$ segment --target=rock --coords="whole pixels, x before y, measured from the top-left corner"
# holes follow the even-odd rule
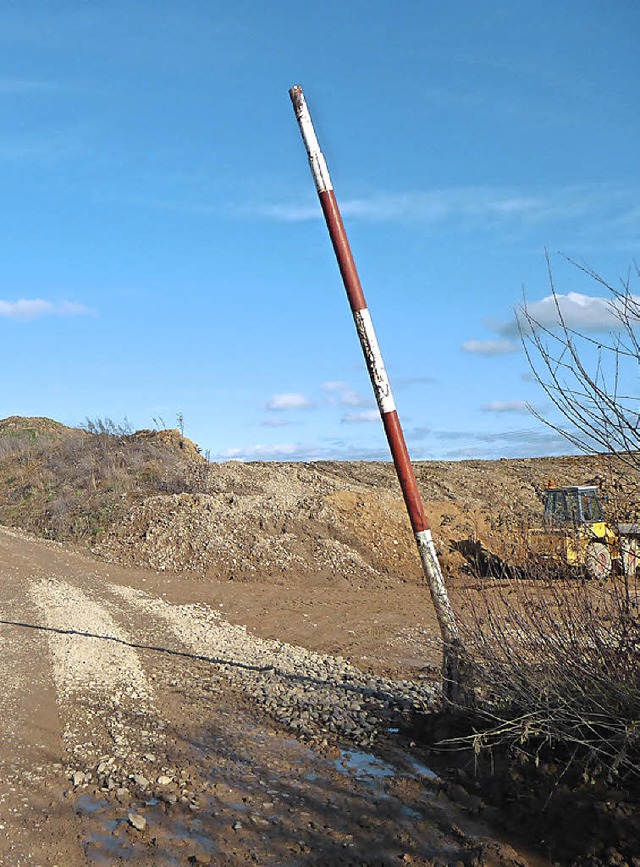
[[[233,830],[239,830],[242,828],[242,824],[240,821],[236,821],[232,826]]]
[[[145,818],[139,814],[135,813],[129,813],[127,817],[129,825],[135,829],[139,831],[144,831],[146,827],[147,823]]]
[[[173,782],[173,778],[166,775],[162,775],[157,778],[157,784],[161,786],[165,786],[169,785]]]

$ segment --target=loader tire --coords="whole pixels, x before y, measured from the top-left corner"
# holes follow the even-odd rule
[[[605,580],[610,577],[612,570],[612,560],[610,550],[605,544],[596,542],[590,545],[587,550],[585,558],[585,569],[588,577],[601,580]]]

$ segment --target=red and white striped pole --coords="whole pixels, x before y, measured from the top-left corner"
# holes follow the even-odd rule
[[[394,462],[426,577],[428,581],[444,644],[443,693],[448,700],[455,701],[459,690],[461,645],[458,629],[423,506],[387,375],[369,311],[365,299],[324,156],[320,148],[301,86],[294,86],[289,92],[308,156],[311,170],[346,291],[390,449]]]

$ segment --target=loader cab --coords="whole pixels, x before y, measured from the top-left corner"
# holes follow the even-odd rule
[[[566,487],[548,487],[544,494],[544,512],[545,522],[553,526],[593,524],[604,521],[603,508],[599,497],[597,488],[593,486],[570,486]]]

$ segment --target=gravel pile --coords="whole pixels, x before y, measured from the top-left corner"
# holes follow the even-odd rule
[[[328,578],[339,576],[348,580],[358,578],[371,584],[379,581],[379,573],[358,548],[363,547],[337,521],[336,513],[324,497],[310,494],[296,496],[282,490],[264,494],[242,494],[232,493],[163,495],[148,498],[108,534],[94,550],[106,559],[129,565],[145,565],[157,570],[187,571],[223,579],[254,580],[258,576],[274,578],[296,575],[317,574]]]

